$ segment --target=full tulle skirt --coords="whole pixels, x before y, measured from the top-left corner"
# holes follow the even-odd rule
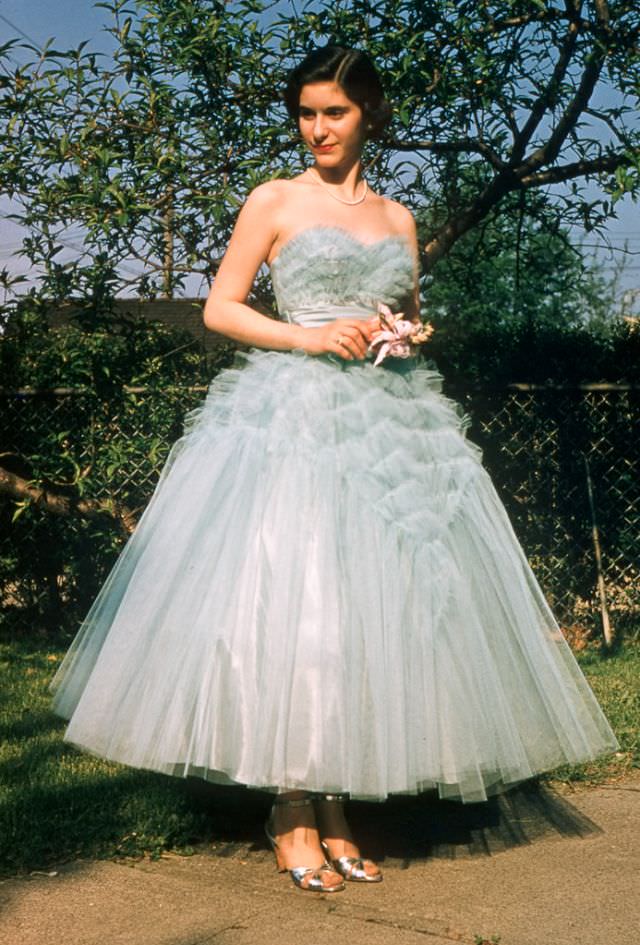
[[[465,420],[456,405],[441,394],[441,375],[412,361],[379,366],[324,356],[251,349],[215,378],[204,403],[187,416],[184,435],[174,444],[151,500],[103,586],[52,683],[55,712],[70,720],[64,738],[88,752],[137,767],[272,790],[344,791],[366,800],[436,788],[442,797],[473,801],[566,762],[580,762],[616,749],[618,743],[550,611],[481,461],[480,450],[465,438]]]

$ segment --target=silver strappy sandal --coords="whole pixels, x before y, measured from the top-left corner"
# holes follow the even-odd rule
[[[280,872],[289,872],[293,882],[297,887],[305,891],[323,892],[327,893],[341,891],[345,889],[344,881],[340,880],[330,886],[323,882],[323,874],[329,873],[334,874],[340,872],[326,861],[318,867],[299,867],[289,868],[285,865],[282,853],[273,832],[273,808],[265,824],[265,832],[275,854],[277,867]],[[292,807],[308,806],[313,804],[312,798],[308,797],[297,800],[285,800],[277,799],[273,806],[280,805]]]
[[[325,852],[328,861],[333,867],[345,880],[353,882],[375,883],[383,881],[383,874],[372,860],[359,857],[342,856],[337,858],[332,858],[326,842],[321,839],[321,844]],[[346,794],[313,794],[314,800],[343,803],[348,799]],[[379,871],[373,875],[365,870],[367,865],[376,867]]]

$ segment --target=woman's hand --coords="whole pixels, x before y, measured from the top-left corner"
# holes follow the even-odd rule
[[[374,332],[379,329],[379,320],[377,315],[370,319],[338,318],[320,327],[304,329],[304,343],[299,346],[309,354],[317,354],[332,353],[337,354],[346,360],[364,359]]]

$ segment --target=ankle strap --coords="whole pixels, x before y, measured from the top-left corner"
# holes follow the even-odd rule
[[[326,793],[314,793],[313,798],[316,800],[331,802],[336,802],[343,803],[348,800],[348,795],[342,793],[338,794]]]
[[[273,803],[278,806],[299,807],[311,805],[313,802],[311,797],[307,797],[300,799],[283,799],[277,795]]]

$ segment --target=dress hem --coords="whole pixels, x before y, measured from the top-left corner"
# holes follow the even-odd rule
[[[599,752],[569,761],[565,759],[554,762],[543,768],[510,778],[485,768],[486,779],[482,789],[459,790],[459,781],[449,782],[431,777],[417,778],[411,786],[389,790],[384,793],[366,793],[336,784],[322,784],[297,781],[279,785],[270,784],[266,781],[254,782],[235,772],[182,763],[168,763],[161,765],[134,764],[85,746],[65,738],[64,742],[82,752],[105,761],[136,769],[184,779],[191,777],[221,786],[241,788],[272,794],[300,791],[312,793],[332,793],[347,794],[350,800],[379,803],[399,797],[415,796],[436,792],[440,800],[452,801],[465,804],[485,802],[494,796],[503,794],[556,769],[568,764],[580,764],[619,750],[619,744],[603,747]]]

